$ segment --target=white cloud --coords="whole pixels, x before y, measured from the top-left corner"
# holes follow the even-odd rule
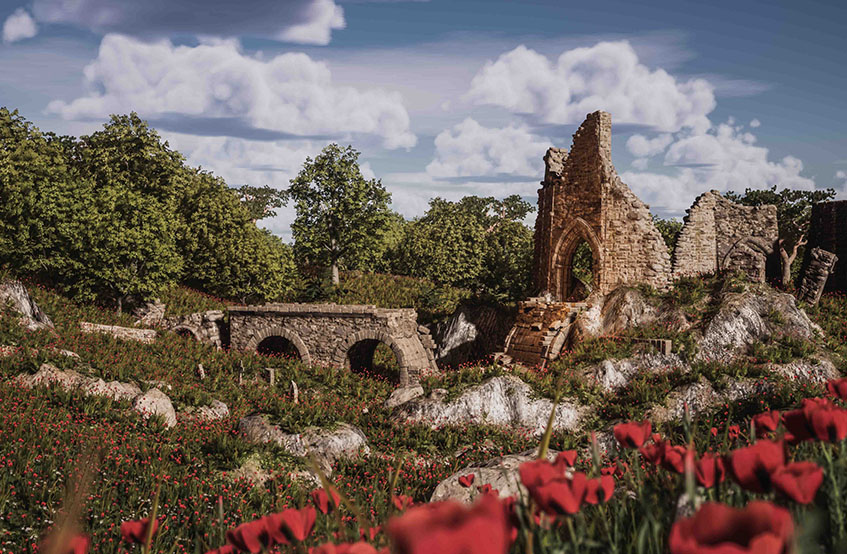
[[[576,48],[563,52],[555,62],[523,45],[500,56],[496,61],[487,63],[474,77],[466,98],[476,103],[499,106],[517,113],[530,114],[547,123],[579,123],[587,113],[602,110],[612,113],[615,122],[647,125],[664,132],[675,132],[686,127],[703,132],[711,126],[707,116],[715,107],[714,87],[707,81],[700,78],[679,81],[662,69],[652,70],[640,62],[636,53],[628,41],[601,42],[591,47]]]
[[[703,134],[687,132],[680,133],[666,151],[663,161],[668,173],[628,171],[621,175],[622,179],[649,204],[668,211],[680,211],[688,206],[697,194],[712,189],[723,191],[731,190],[742,192],[747,188],[760,189],[774,186],[801,189],[813,189],[815,185],[813,180],[802,175],[803,163],[793,156],[786,156],[777,161],[770,160],[768,148],[756,145],[756,137],[741,126],[723,123]],[[633,169],[642,169],[645,165]]]
[[[639,158],[653,156],[662,152],[672,143],[673,139],[671,134],[666,133],[658,135],[656,138],[649,139],[643,135],[637,134],[630,137],[627,141],[626,146],[630,153]]]
[[[838,170],[835,174],[835,179],[844,181],[840,185],[840,190],[838,190],[838,194],[839,198],[844,199],[847,195],[847,171],[843,170]]]
[[[761,123],[760,120],[754,118],[754,119],[750,121],[749,126],[752,128],[756,128],[760,127]]]
[[[329,66],[302,53],[285,53],[266,60],[243,53],[235,40],[207,42],[194,46],[175,46],[167,40],[147,43],[122,35],[107,35],[101,42],[98,57],[84,71],[88,94],[71,101],[52,101],[47,109],[67,119],[104,118],[109,114],[136,111],[146,118],[235,119],[248,128],[295,135],[331,135],[361,133],[380,136],[386,148],[412,147],[417,139],[409,130],[410,121],[400,93],[333,85]]]
[[[34,0],[33,13],[40,22],[68,24],[102,33],[116,32],[144,36],[167,36],[173,34],[184,34],[233,37],[243,35],[255,36],[301,43],[324,45],[330,42],[332,32],[346,27],[343,9],[332,0],[217,0],[207,0],[202,3],[167,0],[152,0],[116,2],[112,0]]]
[[[3,25],[2,32],[2,38],[4,43],[10,43],[36,36],[38,29],[35,21],[24,8],[18,8],[14,13],[7,17]]]
[[[435,139],[436,152],[435,158],[426,168],[428,174],[437,178],[448,178],[478,176],[515,175],[524,176],[538,174],[542,158],[550,142],[532,135],[528,130],[512,126],[504,128],[493,128],[483,127],[473,119],[468,118],[451,129],[442,131]]]

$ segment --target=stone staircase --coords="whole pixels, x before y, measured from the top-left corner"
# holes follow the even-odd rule
[[[504,351],[494,356],[496,360],[505,364],[518,363],[527,366],[537,366],[542,367],[559,356],[563,348],[568,346],[571,328],[577,316],[588,305],[582,302],[550,302],[543,298],[531,298],[520,303],[515,324],[506,339]]]

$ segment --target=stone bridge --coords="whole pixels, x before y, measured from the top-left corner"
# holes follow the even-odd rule
[[[417,325],[417,315],[414,309],[385,309],[367,305],[309,304],[269,304],[260,306],[229,307],[231,348],[238,350],[297,355],[305,364],[319,364],[346,367],[356,370],[370,369],[377,346],[382,343],[390,347],[396,358],[399,369],[398,379],[401,387],[416,381],[420,376],[437,371],[433,350],[434,344],[427,328]]]

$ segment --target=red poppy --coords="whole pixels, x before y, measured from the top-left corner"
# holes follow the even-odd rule
[[[587,479],[584,473],[576,472],[570,480],[556,467],[545,460],[535,460],[521,465],[519,471],[522,482],[537,505],[545,512],[552,515],[568,513],[572,514],[578,512],[585,497],[587,486]]]
[[[706,453],[695,463],[695,475],[698,483],[705,488],[711,488],[716,484],[724,481],[725,477],[725,469],[724,462],[722,458],[711,453]]]
[[[577,458],[577,450],[567,450],[565,451],[561,451],[556,457],[554,464],[560,466],[564,468],[569,468],[574,466]]]
[[[377,550],[372,546],[365,542],[361,541],[354,543],[343,543],[339,544],[327,543],[318,547],[309,549],[309,554],[377,554]]]
[[[664,453],[665,443],[658,434],[653,434],[653,442],[639,448],[639,452],[650,464],[658,465],[662,462]]]
[[[398,511],[402,511],[412,506],[414,502],[412,497],[410,496],[400,494],[392,497],[392,501],[394,505]]]
[[[790,513],[785,509],[764,501],[755,501],[748,504],[745,508],[737,509],[719,503],[707,502],[691,517],[678,520],[672,527],[669,539],[669,549],[671,554],[782,554],[789,552],[793,539],[794,528]]]
[[[827,383],[827,389],[830,394],[834,397],[843,400],[847,400],[847,377],[836,380],[832,380]]]
[[[752,420],[756,433],[757,437],[761,437],[767,433],[776,431],[777,428],[780,422],[780,412],[776,410],[770,411],[758,414],[752,418]]]
[[[131,543],[140,544],[144,542],[147,538],[147,534],[150,518],[143,518],[145,519],[128,521],[121,523],[120,530],[121,535],[124,540]],[[151,537],[157,532],[159,525],[159,520],[153,520]]]
[[[310,534],[314,526],[316,518],[316,511],[314,507],[308,506],[301,509],[287,509],[277,514],[274,514],[273,527],[269,526],[273,531],[279,531],[283,533],[288,540],[293,539],[299,542],[304,541]]]
[[[738,484],[748,491],[762,493],[769,491],[771,486],[771,474],[778,468],[783,466],[785,462],[783,442],[774,442],[766,440],[761,440],[752,445],[737,449],[730,454],[729,463],[731,473]]]
[[[728,439],[733,440],[737,439],[740,434],[740,427],[737,425],[732,425],[728,427]]]
[[[226,534],[227,541],[241,552],[258,553],[275,543],[281,542],[274,536],[273,531],[269,524],[272,520],[270,515],[256,520],[244,523],[233,529],[228,530]]]
[[[468,508],[458,502],[450,501],[425,504],[411,508],[401,516],[393,518],[388,525],[387,532],[392,538],[396,554],[489,554],[506,553],[510,545],[508,524],[505,509],[497,498],[483,494],[472,507]]]
[[[329,495],[325,489],[321,488],[322,489],[317,489],[311,492],[311,498],[314,504],[322,514],[327,514],[340,504],[340,495],[333,489],[331,489]]]
[[[660,463],[663,468],[681,474],[685,472],[685,459],[688,452],[688,448],[681,446],[673,446],[664,442],[661,461]]]
[[[613,477],[609,475],[604,475],[600,477],[593,479],[587,481],[586,487],[585,502],[588,504],[595,505],[601,503],[606,503],[611,497],[614,491],[615,482]]]
[[[359,530],[360,534],[360,538],[362,541],[369,540],[373,541],[376,537],[382,530],[382,526],[374,526],[376,527],[360,528]]]
[[[459,477],[458,481],[461,486],[465,488],[469,488],[473,483],[475,479],[475,474],[471,473],[471,474],[464,475]]]
[[[796,409],[784,413],[782,417],[783,423],[787,431],[784,437],[785,441],[791,444],[797,444],[804,441],[812,440],[814,437],[814,432],[806,416],[805,412],[801,409]]]
[[[620,444],[626,448],[639,448],[644,444],[651,433],[651,423],[645,420],[639,423],[633,422],[622,423],[614,427],[613,432],[616,439]]]
[[[87,554],[91,542],[89,536],[82,534],[76,534],[72,536],[59,548],[52,548],[53,541],[62,538],[61,532],[58,536],[55,535],[48,538],[40,547],[40,551],[49,552],[55,552],[59,554]]]
[[[807,402],[806,399],[803,405],[803,410],[807,420],[816,438],[821,441],[836,442],[843,440],[847,437],[847,411],[837,407],[827,400],[812,402]],[[814,400],[824,400],[822,399],[811,399]]]
[[[230,544],[229,544],[205,553],[208,554],[237,554],[237,549]]]
[[[495,489],[489,484],[485,484],[478,487],[478,489],[482,495],[492,495],[498,498],[499,494],[499,490]]]
[[[771,478],[774,489],[784,495],[801,504],[807,504],[813,501],[817,491],[823,480],[823,470],[816,464],[812,462],[796,462],[777,469],[772,473]]]

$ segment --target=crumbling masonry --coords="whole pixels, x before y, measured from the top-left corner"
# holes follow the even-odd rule
[[[571,328],[577,314],[587,304],[573,301],[582,285],[574,274],[574,258],[581,243],[588,244],[592,260],[591,298],[606,295],[618,287],[645,284],[660,290],[666,289],[674,279],[728,269],[741,269],[754,281],[763,281],[773,272],[778,231],[775,206],[749,207],[735,204],[714,191],[701,195],[690,209],[679,237],[672,265],[665,242],[654,224],[649,209],[619,178],[611,161],[611,115],[600,111],[588,115],[574,136],[571,151],[551,147],[545,156],[545,174],[540,191],[535,231],[534,282],[538,296],[520,304],[516,322],[506,341],[505,362],[515,361],[530,365],[543,364],[556,358],[569,341]]]

